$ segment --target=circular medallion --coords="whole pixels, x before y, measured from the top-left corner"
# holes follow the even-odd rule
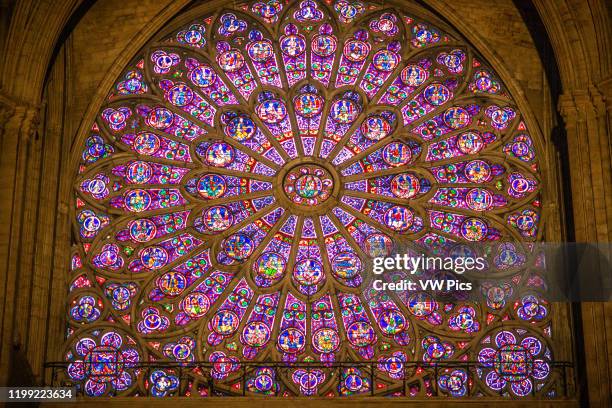
[[[145,267],[149,269],[156,270],[161,268],[167,263],[168,259],[168,254],[166,250],[162,247],[156,246],[151,247],[144,248],[140,253],[140,259],[142,263]]]
[[[124,203],[126,208],[130,211],[135,212],[139,212],[146,211],[149,207],[151,203],[151,195],[145,190],[139,190],[134,190],[128,191],[125,195]]]
[[[317,260],[312,258],[307,258],[299,261],[295,264],[294,268],[293,275],[298,284],[305,286],[313,286],[318,284],[322,280],[324,276],[323,267],[321,263]]]
[[[391,181],[391,190],[394,195],[399,198],[406,198],[404,199],[412,198],[416,196],[420,190],[420,182],[417,176],[407,173],[403,173],[395,176]]]
[[[463,238],[469,241],[482,241],[486,236],[488,231],[488,227],[486,223],[480,219],[476,218],[468,218],[463,221],[461,228],[461,234]]]
[[[213,199],[221,197],[225,193],[226,189],[226,184],[224,179],[222,176],[214,174],[208,174],[203,176],[198,180],[197,185],[197,190],[200,196],[206,199]]]
[[[233,217],[229,210],[224,206],[214,206],[209,208],[203,212],[202,217],[204,224],[208,230],[215,232],[223,231],[227,229],[231,226],[233,221]]]
[[[281,51],[285,54],[291,57],[296,57],[304,53],[306,47],[306,43],[302,36],[298,35],[288,35],[281,38],[280,45]]]
[[[428,76],[428,71],[417,65],[408,65],[401,71],[400,76],[400,80],[405,84],[412,87],[416,87],[422,84],[427,80]]]
[[[364,136],[369,139],[375,141],[380,140],[385,137],[391,133],[391,124],[384,118],[380,116],[368,116],[361,125],[360,129]]]
[[[133,143],[134,149],[137,153],[145,155],[152,155],[158,151],[160,147],[160,142],[159,137],[155,134],[148,132],[141,132],[135,138]]]
[[[329,353],[333,352],[337,350],[340,343],[340,339],[338,334],[336,330],[329,328],[321,328],[314,333],[312,340],[313,347],[317,352],[322,353]]]
[[[153,175],[153,168],[149,163],[141,161],[134,161],[127,166],[125,174],[126,174],[126,180],[132,183],[137,184],[143,184],[149,181]]]
[[[220,335],[224,336],[228,336],[234,333],[238,328],[240,321],[238,315],[234,312],[230,310],[222,310],[217,312],[214,316],[211,321],[211,327],[213,331]]]
[[[166,96],[169,101],[174,105],[180,107],[184,106],[190,103],[193,98],[194,93],[187,85],[183,84],[178,84],[168,90]]]
[[[154,128],[162,130],[167,128],[172,125],[173,121],[174,115],[170,110],[161,107],[157,107],[150,112],[147,117],[146,121],[148,125]]]
[[[235,50],[228,50],[218,55],[217,61],[222,70],[228,72],[234,72],[240,70],[243,66],[245,62],[243,55],[239,51]]]
[[[275,99],[270,99],[272,100],[267,100],[257,105],[256,112],[260,119],[264,122],[270,124],[276,124],[281,122],[285,118],[287,114],[287,110],[283,102],[279,100]]]
[[[478,133],[470,131],[462,134],[458,136],[457,141],[457,146],[462,153],[467,154],[474,154],[479,152],[483,148],[484,144],[481,137]]]
[[[317,35],[313,37],[311,45],[313,53],[321,57],[326,57],[332,55],[336,51],[337,45],[337,41],[335,37],[330,35]]]
[[[448,88],[441,84],[432,84],[426,87],[423,93],[424,99],[432,105],[437,106],[441,105],[450,99],[451,94]]]
[[[470,182],[475,183],[483,183],[489,181],[491,177],[491,168],[489,164],[482,160],[473,160],[466,164],[464,171],[465,176]]]
[[[179,294],[183,292],[186,287],[187,281],[184,275],[179,272],[171,271],[164,274],[158,279],[157,284],[158,288],[167,296],[172,297],[178,296]]]
[[[466,126],[470,123],[471,117],[469,113],[466,109],[459,107],[452,107],[447,110],[444,114],[444,123],[449,127],[453,129],[458,129]]]
[[[297,204],[313,206],[320,204],[329,198],[333,189],[334,184],[330,173],[324,168],[317,165],[302,165],[294,168],[288,172],[283,181],[283,187],[285,192],[290,200]]]
[[[384,310],[378,318],[378,322],[381,329],[384,334],[391,336],[395,335],[401,332],[405,329],[407,322],[403,315],[399,312],[395,310]]]
[[[208,297],[202,293],[196,292],[192,292],[185,296],[185,297],[181,303],[183,312],[191,318],[197,318],[202,316],[206,314],[210,307],[210,301]]]
[[[234,260],[239,261],[243,261],[247,259],[250,255],[254,249],[254,243],[252,239],[247,236],[243,234],[234,234],[229,237],[223,241],[223,250],[228,257]]]
[[[205,156],[206,158],[206,163],[211,166],[218,167],[225,167],[232,163],[234,159],[235,155],[235,151],[233,147],[226,143],[222,142],[214,142],[207,148]]]
[[[353,323],[348,327],[347,332],[347,336],[348,340],[353,346],[360,347],[365,347],[375,342],[376,336],[374,330],[371,325],[365,322],[358,321]]]
[[[192,70],[189,74],[189,79],[196,85],[200,87],[206,88],[212,86],[215,82],[217,78],[217,74],[215,72],[211,67],[207,66],[198,66]]]
[[[376,69],[385,72],[390,72],[394,70],[397,66],[399,62],[400,58],[398,54],[392,51],[386,50],[380,50],[374,54],[372,63]]]
[[[303,333],[298,328],[289,327],[281,332],[278,338],[278,346],[281,351],[285,353],[291,354],[295,354],[300,352],[304,349],[305,345],[305,337]]]
[[[408,163],[412,158],[412,152],[410,148],[407,144],[400,142],[391,142],[383,148],[383,159],[388,165],[392,167],[396,167],[404,165]]]
[[[323,106],[324,102],[322,97],[316,94],[312,93],[304,93],[294,98],[294,102],[295,112],[299,115],[306,118],[310,118],[315,116],[321,113]]]
[[[359,106],[355,101],[348,99],[339,99],[332,104],[330,111],[330,117],[336,122],[344,124],[348,124],[354,122],[360,114],[361,110]]]
[[[248,324],[244,329],[242,334],[242,338],[244,343],[251,347],[258,348],[263,346],[269,341],[271,332],[269,326],[263,322],[259,321],[255,321]]]
[[[353,39],[346,42],[343,51],[344,56],[351,62],[360,62],[364,60],[369,53],[370,49],[370,45],[363,41]]]
[[[274,52],[273,47],[270,41],[263,40],[261,41],[255,41],[251,43],[247,46],[247,51],[250,57],[255,61],[259,62],[263,62],[267,60],[273,56]]]
[[[335,275],[340,279],[349,280],[354,278],[360,274],[362,270],[362,263],[358,256],[351,252],[343,252],[336,255],[333,259],[331,265],[332,270]]]
[[[391,252],[393,248],[393,243],[391,239],[386,235],[378,233],[373,233],[375,234],[371,234],[366,238],[364,243],[365,249],[369,256],[373,258],[378,257],[383,257],[388,256]]]
[[[492,206],[493,202],[493,197],[491,193],[485,189],[476,188],[469,190],[466,196],[466,202],[469,208],[475,211],[484,211],[488,209]]]
[[[259,257],[255,263],[253,267],[255,273],[262,278],[272,280],[276,280],[283,276],[286,264],[285,258],[279,254],[272,252],[266,252]]]
[[[225,133],[230,137],[238,141],[244,141],[250,139],[254,134],[256,130],[256,127],[253,121],[249,117],[238,116],[229,121],[225,129]]]
[[[403,232],[407,230],[412,226],[413,220],[413,215],[412,211],[404,207],[398,206],[393,206],[387,210],[384,216],[384,221],[387,226],[392,229],[399,232]]]

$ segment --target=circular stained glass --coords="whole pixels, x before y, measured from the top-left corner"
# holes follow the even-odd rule
[[[237,261],[242,261],[246,259],[253,251],[254,247],[254,243],[252,239],[245,235],[241,234],[235,234],[226,239],[223,243],[223,250],[227,256]]]
[[[367,346],[371,344],[375,341],[376,336],[374,330],[370,324],[363,322],[359,321],[351,324],[347,329],[347,337],[349,342],[353,345],[357,347],[363,347]]]
[[[143,184],[149,181],[153,175],[153,171],[152,167],[149,163],[141,161],[133,161],[128,167],[126,173],[127,178],[134,184]]]
[[[457,142],[457,146],[460,151],[465,154],[474,154],[479,152],[483,148],[484,144],[481,135],[475,132],[467,132],[459,135]]]
[[[296,35],[290,35],[283,38],[280,42],[280,47],[283,53],[289,56],[293,57],[298,56],[304,53],[306,46],[305,41],[302,36]]]
[[[239,116],[232,119],[228,123],[225,128],[225,133],[230,137],[240,142],[250,139],[254,135],[256,128],[254,122],[250,118]]]
[[[481,183],[489,181],[491,174],[491,170],[490,165],[486,162],[482,160],[475,160],[466,164],[464,172],[466,177],[470,182],[477,183]]]
[[[312,340],[314,349],[320,353],[330,353],[336,350],[340,343],[340,339],[336,330],[328,328],[323,328],[315,332]]]
[[[281,351],[286,353],[293,354],[300,352],[305,346],[305,337],[301,330],[294,328],[288,328],[281,332],[278,338],[278,346]]]
[[[416,196],[419,192],[420,188],[420,182],[417,176],[412,174],[404,173],[396,176],[391,180],[391,190],[393,194],[397,197],[402,198],[412,198]]]
[[[210,165],[216,167],[225,167],[232,163],[234,159],[235,153],[234,148],[226,143],[220,142],[211,144],[206,151],[206,162]]]
[[[379,116],[370,116],[363,122],[361,126],[361,130],[365,137],[371,140],[376,141],[380,140],[390,134],[392,128],[390,123],[385,119]]]
[[[212,329],[218,334],[226,336],[234,333],[237,329],[240,323],[239,318],[235,312],[228,310],[224,310],[216,313],[211,321]]]
[[[412,156],[412,152],[410,148],[407,144],[400,142],[392,142],[385,146],[382,152],[383,158],[386,164],[392,167],[396,167],[404,165],[410,162]]]
[[[418,65],[409,65],[402,70],[400,76],[401,81],[405,84],[414,87],[418,86],[424,83],[428,77],[428,71],[420,66]]]
[[[322,110],[324,102],[322,97],[316,94],[310,93],[306,93],[296,97],[294,100],[294,104],[296,113],[301,116],[306,118],[310,118],[319,114]]]
[[[251,58],[256,61],[260,62],[264,61],[268,59],[272,56],[274,52],[273,47],[271,43],[267,41],[256,41],[249,44],[248,49],[248,53]]]
[[[351,279],[355,277],[360,273],[362,268],[362,264],[360,258],[355,254],[351,252],[344,252],[333,257],[332,263],[332,270],[336,276],[342,279]]]
[[[330,113],[330,117],[337,122],[345,124],[351,123],[355,121],[360,113],[361,110],[359,106],[355,101],[348,99],[339,99],[332,104]]]
[[[217,61],[219,66],[223,71],[230,72],[234,72],[240,70],[244,66],[245,62],[243,55],[239,51],[235,50],[230,50],[217,55]]]
[[[262,102],[258,106],[257,104],[256,110],[257,114],[265,123],[274,124],[281,122],[287,115],[287,111],[284,103],[279,100],[273,99]]]
[[[195,84],[201,87],[209,87],[214,84],[217,77],[216,73],[211,67],[205,66],[199,66],[192,70],[189,75],[189,79]]]
[[[337,41],[333,36],[329,35],[316,35],[312,41],[312,49],[315,54],[322,57],[326,57],[332,55],[336,51],[337,45]]]
[[[185,296],[185,297],[182,303],[182,309],[186,315],[192,318],[196,318],[204,315],[209,310],[210,306],[210,302],[207,296],[201,293],[192,293]]]
[[[437,374],[440,395],[542,395],[557,388],[550,374],[552,310],[545,299],[513,296],[538,278],[521,276],[521,264],[531,264],[519,240],[540,240],[541,210],[548,205],[540,191],[546,180],[539,173],[541,139],[489,63],[459,37],[427,22],[429,14],[416,5],[409,13],[368,1],[307,1],[285,2],[274,0],[225,5],[227,12],[205,14],[174,31],[166,28],[139,52],[115,83],[83,139],[75,185],[74,252],[71,264],[66,374],[89,395],[183,395],[185,387],[172,388],[175,368],[154,375],[131,367],[128,361],[201,362],[202,374],[183,370],[187,383],[201,385],[203,378],[213,378],[223,392],[273,395],[289,389],[301,395],[351,394],[371,389],[382,397],[435,374],[427,363],[416,373],[403,367],[407,361],[480,360],[483,369],[464,373],[461,366]],[[436,291],[391,295],[371,290],[372,259],[443,248],[447,243],[509,241],[503,253],[491,255],[505,277],[510,267],[514,278],[479,290],[488,297],[481,304],[460,298],[438,302]],[[329,376],[328,365],[334,362],[376,362],[373,383],[362,369]],[[244,388],[234,388],[242,361],[269,362],[274,368],[247,369]],[[387,276],[396,282],[412,277],[395,271]],[[122,367],[116,373],[104,372],[108,362]],[[323,367],[309,373],[303,366],[306,362]],[[428,387],[420,387],[414,396],[426,396]]]
[[[214,206],[207,209],[203,212],[203,220],[204,224],[208,230],[216,232],[223,231],[229,228],[232,224],[233,220],[233,216],[227,207],[223,206]]]
[[[398,206],[394,206],[389,208],[385,214],[384,217],[385,224],[392,229],[400,232],[405,231],[412,226],[414,217],[412,211],[404,207]]]
[[[469,208],[475,211],[484,211],[488,209],[492,206],[493,201],[493,197],[491,193],[485,189],[475,188],[467,192],[466,201]]]
[[[306,258],[299,261],[295,264],[293,275],[295,279],[300,285],[309,286],[317,285],[322,280],[324,275],[323,268],[322,264],[318,260],[310,258]]]
[[[197,183],[197,190],[200,196],[205,199],[212,199],[221,197],[225,192],[227,187],[225,179],[222,176],[214,174],[209,174],[200,178]]]
[[[148,219],[144,218],[131,221],[128,225],[129,234],[132,239],[138,242],[146,242],[154,238],[156,234],[157,230],[155,223]]]
[[[244,330],[242,336],[244,343],[252,347],[262,347],[269,341],[270,337],[270,329],[268,325],[259,321],[255,321],[257,322],[252,322],[247,325]]]
[[[334,186],[332,177],[328,170],[320,166],[314,165],[297,166],[293,169],[285,176],[284,183],[284,190],[290,200],[297,204],[313,206],[317,205],[327,200],[330,196]]]
[[[358,40],[349,40],[345,45],[343,51],[344,55],[349,61],[354,62],[361,62],[366,58],[369,53],[371,47],[368,43]]]
[[[274,253],[263,253],[258,259],[255,264],[254,268],[254,272],[261,277],[266,279],[275,280],[279,279],[283,274],[285,267],[285,259],[280,254]]]

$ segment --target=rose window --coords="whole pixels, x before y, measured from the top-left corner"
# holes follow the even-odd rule
[[[177,366],[148,371],[131,368],[133,360],[184,363],[182,375],[190,378],[190,392],[205,395],[209,377],[226,393],[237,393],[234,384],[246,361],[285,363],[283,370],[263,366],[246,369],[245,392],[281,395],[349,395],[372,391],[386,396],[407,381],[420,394],[431,392],[426,370],[407,369],[406,363],[481,359],[488,367],[481,380],[458,369],[440,370],[440,390],[451,395],[508,392],[520,397],[547,379],[542,339],[518,335],[481,344],[503,320],[527,325],[541,337],[550,333],[549,304],[535,293],[516,306],[505,301],[514,281],[487,290],[491,301],[482,305],[437,300],[427,292],[380,296],[363,289],[370,258],[387,255],[405,242],[425,248],[452,243],[508,241],[517,243],[539,239],[541,209],[538,140],[496,71],[449,26],[422,18],[419,13],[362,1],[260,1],[234,3],[214,12],[204,10],[188,24],[173,25],[149,42],[115,81],[84,142],[75,190],[75,243],[70,285],[69,378],[83,382],[87,395],[129,394],[174,395],[180,391]],[[315,371],[299,367],[299,363],[375,362],[374,384],[367,368],[356,367],[335,373],[321,364]],[[499,256],[511,268],[523,260],[518,243]],[[207,369],[189,369],[189,362],[209,362]]]

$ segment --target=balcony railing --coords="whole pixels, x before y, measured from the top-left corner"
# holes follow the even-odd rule
[[[50,362],[45,364],[45,377],[49,382],[48,386],[75,386],[78,395],[92,395],[86,392],[87,381],[94,381],[89,386],[99,390],[105,383],[102,395],[111,396],[183,396],[222,397],[263,395],[280,397],[309,395],[316,396],[367,396],[447,398],[499,397],[516,398],[520,397],[512,389],[512,383],[528,379],[532,388],[521,397],[539,399],[573,398],[576,394],[573,363],[563,361],[548,362],[550,370],[545,379],[538,379],[531,376],[534,361],[520,363],[500,362],[493,367],[474,361],[405,362],[394,365],[391,377],[388,365],[375,361],[358,362],[338,361],[329,364],[318,362],[303,362],[295,363],[277,362],[223,361],[215,363],[199,361],[181,363],[177,362],[83,362],[84,378],[76,381],[67,375],[68,362]],[[505,385],[496,390],[486,384],[485,373],[493,370],[504,379]],[[112,385],[112,379],[127,371],[131,377],[131,384],[125,388]]]

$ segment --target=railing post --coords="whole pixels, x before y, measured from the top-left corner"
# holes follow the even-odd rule
[[[434,363],[434,379],[435,395],[438,396],[439,396],[438,383],[438,364],[436,363]]]
[[[246,364],[243,364],[243,371],[241,384],[242,390],[242,395],[245,396],[246,394]]]
[[[403,362],[402,365],[402,372],[403,378],[402,376],[403,382],[403,391],[404,397],[407,397],[407,381],[406,376],[407,378],[406,369],[406,362]]]
[[[564,393],[564,397],[566,397],[568,396],[567,383],[567,378],[566,365],[564,364],[562,365],[563,369],[563,383]]]
[[[466,368],[465,366],[466,372],[466,387],[467,391],[466,393],[469,398],[470,395],[470,373],[469,368],[470,370],[470,366],[469,362],[466,362]]]
[[[374,394],[374,364],[371,363],[370,368],[370,395],[373,396]]]

